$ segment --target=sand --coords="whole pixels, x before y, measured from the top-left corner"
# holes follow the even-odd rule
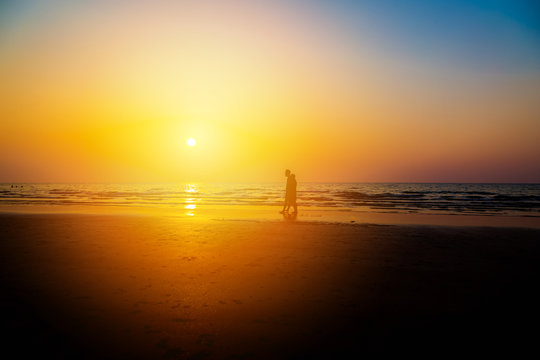
[[[219,220],[150,215],[0,214],[1,243],[0,247],[1,273],[2,345],[5,352],[15,351],[15,357],[42,356],[61,358],[267,359],[288,358],[350,358],[368,355],[423,355],[432,357],[505,354],[514,356],[537,352],[538,319],[539,230],[526,228],[463,227],[411,225],[338,224],[304,221]]]

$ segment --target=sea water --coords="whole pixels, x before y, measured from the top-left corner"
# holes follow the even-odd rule
[[[299,207],[345,209],[376,212],[435,214],[465,214],[527,216],[540,217],[540,184],[497,184],[417,183],[299,183],[297,193]],[[283,205],[285,182],[281,183],[247,183],[205,184],[201,183],[183,184],[16,184],[7,183],[0,184],[0,205],[86,205],[132,207],[179,207],[179,208],[248,205],[279,206]]]

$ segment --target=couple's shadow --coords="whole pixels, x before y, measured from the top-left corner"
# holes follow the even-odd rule
[[[296,212],[290,213],[286,212],[282,212],[283,217],[284,219],[289,221],[293,221],[297,219],[297,214]]]

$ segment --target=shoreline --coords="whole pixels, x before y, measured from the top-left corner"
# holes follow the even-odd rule
[[[471,214],[431,214],[361,211],[350,209],[322,208],[300,208],[299,213],[296,219],[286,218],[279,213],[280,208],[273,206],[256,206],[252,205],[244,206],[200,206],[193,208],[163,207],[117,206],[39,205],[0,205],[0,214],[49,214],[112,215],[130,215],[161,216],[183,218],[195,221],[228,220],[241,221],[245,220],[254,221],[318,222],[325,223],[400,225],[460,226],[474,226],[528,228],[540,229],[540,216],[485,215]]]

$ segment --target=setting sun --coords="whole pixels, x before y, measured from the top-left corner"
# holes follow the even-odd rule
[[[196,143],[197,143],[195,139],[191,138],[189,138],[188,140],[187,138],[187,142],[186,140],[188,146],[192,147],[196,145]]]

